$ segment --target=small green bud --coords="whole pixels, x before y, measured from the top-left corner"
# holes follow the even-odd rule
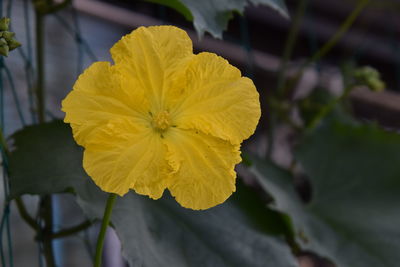
[[[375,69],[369,66],[365,66],[363,67],[357,68],[354,73],[354,77],[359,80],[365,80],[371,77],[375,78],[379,76],[379,72]]]
[[[10,41],[15,35],[15,33],[14,32],[4,31],[2,33],[2,37],[6,39],[8,41]]]
[[[15,33],[13,32],[8,31],[10,20],[9,18],[4,17],[0,19],[0,55],[7,56],[8,56],[10,50],[11,51],[22,45],[15,38],[14,40]]]
[[[7,41],[3,38],[0,38],[0,46],[2,46],[7,45]]]
[[[370,79],[368,82],[368,86],[372,91],[379,92],[384,90],[386,86],[384,82],[380,80],[376,79]]]
[[[9,52],[9,47],[6,45],[2,46],[0,46],[0,55],[7,56],[8,56]]]
[[[377,70],[369,66],[365,66],[365,67],[358,68],[354,73],[354,77],[356,80],[358,84],[367,86],[370,90],[375,91],[382,91],[384,90],[386,85],[385,84],[381,79],[380,74]]]
[[[4,17],[0,19],[0,31],[7,31],[9,27],[10,19],[11,18]]]
[[[16,40],[14,38],[12,39],[8,42],[8,46],[10,51],[15,49],[19,47],[20,45],[21,47],[21,43],[20,43]]]

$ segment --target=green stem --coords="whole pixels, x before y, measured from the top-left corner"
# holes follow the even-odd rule
[[[40,214],[42,219],[44,220],[45,224],[44,228],[42,230],[41,236],[43,244],[43,249],[46,261],[46,266],[49,267],[56,267],[53,249],[53,245],[51,235],[52,237],[53,225],[53,215],[52,208],[53,210],[51,195],[46,195],[41,198],[41,203],[40,207],[41,211]]]
[[[45,87],[44,89],[45,84],[44,75],[45,75],[44,70],[44,15],[40,11],[36,10],[35,14],[36,24],[36,51],[37,75],[36,90],[36,94],[37,110],[39,123],[43,123],[45,120],[45,102],[44,95]]]
[[[367,5],[369,4],[370,0],[358,0],[357,5],[341,25],[336,33],[308,60],[302,65],[300,69],[295,76],[291,85],[297,84],[304,72],[307,67],[313,63],[319,60],[326,55],[330,51],[350,28],[353,24],[357,18]],[[284,87],[283,90],[284,90],[288,87]]]
[[[339,29],[331,39],[318,51],[314,55],[311,59],[307,61],[304,67],[303,67],[298,75],[300,78],[305,68],[305,67],[318,60],[327,54],[332,48],[341,38],[348,30],[352,25],[361,12],[368,4],[370,0],[359,0],[356,7],[343,23]],[[313,130],[319,124],[321,120],[329,114],[339,102],[346,98],[354,87],[354,85],[352,84],[345,88],[343,94],[339,97],[332,101],[327,105],[316,115],[307,128],[309,130]]]
[[[74,234],[86,229],[92,225],[92,222],[88,220],[86,221],[85,221],[80,224],[70,228],[61,230],[58,232],[52,234],[51,238],[53,239],[66,237]]]
[[[296,13],[287,38],[285,44],[284,51],[282,57],[282,61],[279,69],[277,81],[277,86],[274,95],[276,95],[278,99],[282,99],[285,94],[284,90],[285,86],[287,64],[291,57],[293,53],[294,48],[300,27],[303,18],[305,13],[306,8],[308,4],[309,0],[301,0],[297,7]],[[273,151],[274,135],[274,129],[278,119],[274,109],[271,108],[272,104],[269,104],[270,117],[267,123],[266,122],[268,133],[267,131],[268,140],[266,156],[270,158]],[[266,104],[271,102],[269,98],[266,100]],[[267,95],[267,98],[272,96]]]
[[[307,126],[307,130],[311,130],[315,129],[322,120],[324,118],[335,108],[337,104],[347,97],[354,87],[355,86],[351,84],[345,88],[343,94],[339,97],[333,100],[321,109],[311,121],[309,125]]]
[[[285,75],[287,67],[287,64],[291,57],[293,53],[294,48],[302,21],[308,4],[309,0],[301,0],[298,5],[295,16],[293,20],[287,39],[285,43],[284,51],[282,56],[282,60],[278,74],[278,79],[276,93],[281,97],[282,97],[285,80]]]
[[[339,29],[324,46],[319,49],[308,61],[305,65],[309,65],[312,63],[317,61],[327,54],[336,44],[349,29],[353,24],[359,15],[362,11],[368,4],[370,0],[359,0],[355,8],[346,19],[342,24]]]
[[[43,241],[43,250],[46,262],[46,267],[56,267],[56,266],[53,249],[53,244],[51,239],[47,237],[45,237],[45,238]]]
[[[44,23],[45,15],[37,8],[35,9],[36,39],[36,52],[37,74],[36,92],[37,110],[39,123],[45,123],[45,93],[44,95],[45,87],[44,54],[44,28],[45,24]],[[55,266],[55,262],[53,249],[52,238],[51,239],[53,228],[53,208],[51,195],[47,195],[40,198],[41,205],[41,210],[40,214],[45,224],[44,229],[42,229],[42,235],[43,249],[46,261],[47,267],[51,267]]]
[[[40,229],[39,225],[36,222],[29,214],[24,204],[22,199],[19,197],[18,196],[15,200],[19,213],[22,219],[36,231],[39,231]]]
[[[9,151],[8,146],[5,139],[3,132],[3,130],[4,129],[0,128],[0,144],[2,147],[4,151],[4,152],[7,156],[9,155]]]
[[[101,266],[102,254],[105,236],[107,228],[110,222],[111,212],[112,214],[112,209],[116,199],[116,194],[111,193],[108,198],[106,206],[103,217],[101,228],[98,237],[96,249],[94,267],[99,267]]]
[[[306,68],[313,63],[319,60],[327,54],[337,43],[350,28],[352,26],[356,19],[367,5],[369,4],[370,0],[358,0],[356,6],[353,10],[345,20],[340,26],[337,32],[308,60],[304,63],[294,77],[294,79],[288,84],[285,83],[285,70],[287,63],[285,60],[285,55],[289,57],[291,54],[290,49],[292,45],[291,43],[297,33],[295,28],[299,26],[294,23],[291,30],[292,37],[289,36],[287,42],[290,43],[286,45],[288,52],[284,53],[283,63],[281,67],[282,68],[279,77],[277,90],[278,94],[282,97],[286,95],[287,90],[294,87],[298,82],[302,76]],[[267,156],[271,155],[271,149],[273,142],[273,132],[274,131],[270,130],[270,135],[268,139],[268,147]],[[319,122],[326,114],[319,114],[320,118],[315,118],[307,128],[314,128]],[[297,13],[299,17],[299,24],[302,15],[304,15],[304,11],[301,10],[303,7],[301,2]],[[277,119],[271,113],[271,123],[275,124]],[[328,110],[321,112],[327,113],[332,109],[327,107]],[[268,126],[273,128],[273,125]],[[332,104],[334,107],[335,105],[333,102]]]

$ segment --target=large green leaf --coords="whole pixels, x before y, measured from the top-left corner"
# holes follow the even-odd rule
[[[312,184],[312,201],[307,204],[302,204],[292,185],[292,178],[289,173],[277,167],[270,162],[253,157],[253,165],[251,169],[265,189],[274,196],[276,208],[281,211],[288,213],[292,218],[298,237],[298,241],[304,249],[311,250],[331,259],[341,267],[394,267],[399,266],[400,258],[400,229],[400,138],[398,134],[386,132],[373,125],[363,125],[344,123],[330,120],[329,124],[322,127],[305,138],[298,150],[296,157],[302,165]]]
[[[194,26],[200,36],[207,32],[218,38],[222,38],[222,33],[227,27],[228,22],[232,17],[232,13],[235,12],[243,13],[244,9],[249,2],[255,5],[259,4],[268,6],[278,11],[283,16],[288,19],[289,15],[286,6],[283,0],[146,0],[148,1],[160,3],[173,8],[182,13],[186,17],[188,18],[188,11],[189,9],[193,19]],[[187,9],[183,8],[179,3],[180,1]]]
[[[12,198],[25,194],[46,194],[62,192],[84,181],[87,176],[82,167],[82,149],[76,144],[72,137],[70,126],[60,121],[54,121],[41,125],[29,126],[11,136],[12,149],[9,159],[10,181],[10,194]]]
[[[112,223],[122,243],[123,253],[131,266],[148,266],[152,267],[173,266],[199,266],[203,267],[210,266],[241,266],[286,267],[297,266],[295,260],[286,244],[278,238],[266,235],[257,230],[241,210],[231,201],[206,211],[193,211],[180,207],[168,193],[162,199],[155,201],[131,192],[122,198],[118,198],[113,210]],[[79,203],[88,216],[95,218],[102,218],[107,195],[96,187],[88,180],[87,185],[78,189]]]
[[[112,222],[122,242],[123,251],[131,266],[256,266],[289,267],[296,266],[296,262],[283,238],[291,235],[285,217],[278,213],[268,210],[261,201],[239,184],[237,193],[227,203],[206,211],[193,211],[182,208],[168,195],[156,201],[132,192],[117,200],[112,217]],[[45,194],[62,192],[72,187],[78,196],[78,202],[88,216],[93,219],[102,217],[107,195],[99,189],[85,173],[82,167],[82,150],[74,143],[69,126],[60,121],[28,127],[11,136],[15,147],[10,156],[11,186],[13,196],[24,194]]]

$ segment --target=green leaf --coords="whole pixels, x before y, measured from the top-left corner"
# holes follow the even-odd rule
[[[178,0],[145,0],[145,1],[154,3],[164,5],[173,9],[182,14],[187,20],[192,21],[193,21],[193,17],[189,9]]]
[[[203,0],[199,1],[195,0],[178,0],[189,9],[193,17],[194,26],[200,37],[203,36],[206,31],[217,38],[222,38],[222,33],[227,27],[228,22],[232,17],[234,12],[243,13],[244,9],[249,2],[255,5],[262,4],[270,7],[278,11],[283,17],[288,18],[289,16],[286,6],[283,0],[211,0]],[[164,2],[168,3],[169,1]]]
[[[268,6],[273,9],[277,11],[280,15],[287,19],[289,18],[289,14],[286,6],[284,0],[250,0],[251,3],[255,5],[261,4],[264,5]]]
[[[12,150],[9,157],[10,185],[10,196],[13,198],[25,194],[46,194],[62,192],[83,182],[87,176],[82,167],[82,149],[76,145],[72,137],[70,126],[60,121],[55,121],[49,123],[27,127],[17,132],[11,136]]]
[[[269,162],[253,157],[253,165],[251,169],[262,185],[275,199],[276,209],[291,215],[298,237],[298,241],[304,249],[311,250],[336,262],[338,266],[345,267],[396,267],[400,261],[400,245],[398,241],[400,237],[400,179],[400,138],[398,134],[386,132],[373,125],[363,125],[345,123],[331,120],[326,124],[305,138],[295,155],[302,165],[312,184],[312,201],[303,205],[293,187],[292,178],[290,174]]]
[[[113,211],[112,222],[123,245],[123,252],[131,266],[237,266],[295,267],[296,262],[287,244],[281,238],[286,235],[285,218],[282,214],[268,210],[262,202],[247,192],[242,184],[238,184],[238,193],[227,203],[206,211],[193,211],[183,208],[168,194],[161,199],[156,201],[131,192],[122,198],[118,198]],[[11,190],[14,197],[24,194],[46,194],[62,192],[72,187],[76,193],[79,204],[90,218],[102,218],[105,206],[107,194],[99,189],[85,173],[82,167],[82,149],[75,144],[69,126],[60,121],[27,127],[12,136],[14,148],[10,156]],[[252,205],[254,209],[247,210],[248,205]],[[262,213],[257,216],[255,212]]]
[[[281,239],[266,235],[255,229],[247,217],[231,200],[219,206],[205,211],[193,211],[181,207],[169,194],[165,194],[163,198],[158,200],[152,200],[147,197],[130,192],[122,198],[118,198],[114,207],[112,215],[112,223],[122,243],[123,253],[131,266],[147,266],[151,267],[174,266],[241,266],[285,267],[298,266],[288,247]],[[107,195],[96,187],[88,180],[86,186],[77,189],[79,197],[78,203],[90,218],[102,218]]]
[[[275,210],[268,208],[266,200],[261,198],[253,189],[246,186],[239,178],[236,183],[236,192],[232,195],[230,200],[253,222],[253,226],[263,232],[271,235],[283,237],[287,240],[293,243],[294,235],[291,223],[290,222],[290,218],[285,214],[278,212]]]

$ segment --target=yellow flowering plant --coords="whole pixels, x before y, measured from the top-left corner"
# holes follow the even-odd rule
[[[86,172],[103,191],[111,193],[104,212],[102,228],[98,237],[95,261],[95,266],[100,266],[105,232],[117,194],[123,196],[131,189],[138,193],[156,199],[161,197],[165,189],[168,189],[178,202],[184,207],[198,210],[210,208],[223,202],[235,191],[235,165],[241,161],[240,148],[242,141],[252,135],[255,130],[261,114],[258,93],[252,81],[242,76],[240,71],[231,65],[224,59],[212,53],[193,54],[192,42],[186,32],[174,26],[153,26],[148,28],[141,27],[126,35],[110,49],[115,65],[105,62],[95,62],[77,80],[72,91],[62,102],[62,110],[66,113],[64,121],[72,126],[74,138],[78,144],[84,147],[83,166]]]
[[[76,142],[85,148],[83,160],[84,169],[98,186],[104,191],[124,196],[131,188],[140,194],[147,195],[154,199],[159,199],[167,188],[179,203],[184,207],[198,210],[210,208],[223,202],[235,191],[235,165],[240,162],[240,146],[243,140],[253,134],[260,117],[259,95],[252,81],[242,76],[240,71],[231,65],[224,59],[212,53],[193,54],[192,43],[185,31],[173,26],[155,26],[151,27],[140,27],[124,37],[110,49],[115,65],[105,62],[95,62],[80,76],[71,92],[62,103],[62,109],[65,113],[65,122],[71,125]]]
[[[241,143],[254,133],[261,115],[259,95],[252,81],[218,55],[206,52],[194,53],[191,40],[185,31],[173,26],[140,27],[124,37],[111,48],[112,62],[97,62],[75,19],[72,28],[62,14],[55,17],[68,32],[72,32],[79,47],[77,67],[80,75],[72,89],[68,83],[61,106],[63,120],[48,116],[56,110],[46,106],[48,93],[59,91],[46,89],[53,83],[46,74],[46,16],[54,13],[70,4],[70,0],[52,1],[32,1],[35,17],[35,45],[30,46],[28,1],[24,1],[26,36],[21,48],[16,49],[23,58],[26,73],[27,97],[19,102],[21,80],[13,84],[13,77],[23,77],[8,65],[8,59],[1,57],[0,76],[2,69],[23,128],[8,136],[9,126],[1,120],[0,138],[2,153],[4,188],[4,203],[0,231],[2,237],[0,255],[2,266],[27,266],[26,263],[13,262],[10,217],[15,206],[21,217],[31,228],[40,249],[38,258],[44,258],[48,267],[91,265],[91,260],[78,257],[59,257],[61,246],[53,241],[80,233],[102,220],[95,250],[94,267],[100,267],[106,230],[111,225],[120,240],[124,258],[129,266],[295,267],[301,265],[304,250],[344,267],[398,267],[400,245],[397,239],[400,217],[397,212],[400,201],[400,169],[394,162],[400,158],[400,134],[358,120],[342,104],[361,95],[358,86],[366,86],[372,91],[380,91],[386,87],[377,69],[350,64],[343,69],[343,92],[333,96],[319,85],[307,96],[297,90],[305,72],[312,71],[314,63],[321,61],[317,74],[332,74],[331,65],[327,70],[322,61],[349,29],[364,9],[372,7],[372,0],[359,0],[340,27],[318,51],[302,64],[293,64],[297,36],[309,1],[298,1],[280,63],[262,54],[272,52],[257,45],[264,43],[258,36],[253,50],[245,18],[238,21],[241,27],[232,26],[233,33],[240,35],[248,56],[254,56],[250,70],[261,86],[267,87],[264,110],[268,115],[267,132],[254,141],[258,148],[246,152],[246,166],[240,169],[240,175],[247,179],[236,179],[235,167],[241,160]],[[175,9],[193,22],[194,29],[200,37],[206,32],[220,39],[234,13],[243,13],[247,4],[262,4],[276,10],[284,17],[290,18],[284,0],[180,0],[176,1],[148,1]],[[11,50],[14,36],[22,34],[13,26],[11,33],[8,18],[0,20],[1,34]],[[65,201],[75,201],[82,210],[69,218],[62,215]],[[0,78],[0,98],[4,100],[0,112],[12,115],[6,121],[14,121],[11,110],[3,110],[8,104],[6,91]],[[25,206],[24,195],[36,195],[37,205]],[[108,29],[100,29],[95,38],[110,38],[111,34]],[[225,46],[240,48],[236,43],[215,42],[221,52]],[[91,64],[82,74],[85,55],[90,56]],[[270,74],[276,71],[277,77],[274,90]],[[72,49],[63,44],[63,53],[70,55]],[[74,73],[63,64],[60,69],[65,73]],[[381,92],[395,102],[397,95]],[[10,15],[13,1],[6,1]],[[63,193],[72,193],[74,197],[64,199]],[[368,91],[368,103],[376,94]],[[36,47],[33,59],[30,47]],[[91,252],[91,241],[85,242]],[[30,121],[23,118],[30,112]],[[252,33],[259,34],[260,26]],[[241,62],[245,67],[246,57]]]

